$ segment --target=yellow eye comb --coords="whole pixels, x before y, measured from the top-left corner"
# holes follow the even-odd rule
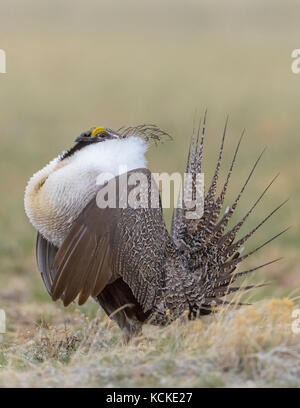
[[[106,128],[105,128],[101,126],[95,128],[91,128],[93,129],[91,133],[91,135],[92,137],[98,135],[96,134],[102,133],[107,131]]]

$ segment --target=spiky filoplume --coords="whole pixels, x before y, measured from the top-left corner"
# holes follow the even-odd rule
[[[157,125],[153,124],[143,124],[139,125],[130,127],[122,127],[118,129],[118,133],[124,138],[126,138],[135,135],[133,136],[138,136],[142,138],[147,142],[151,141],[152,139],[156,144],[159,142],[163,143],[165,139],[166,140],[171,140],[172,138],[168,133],[158,127]]]

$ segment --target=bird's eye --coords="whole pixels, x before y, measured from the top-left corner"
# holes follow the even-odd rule
[[[91,131],[86,131],[80,134],[82,135],[79,136],[84,137],[90,137],[91,135]]]

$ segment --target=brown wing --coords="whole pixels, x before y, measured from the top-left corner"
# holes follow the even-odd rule
[[[49,294],[51,295],[51,287],[54,280],[56,271],[52,267],[58,248],[53,245],[48,241],[38,232],[36,243],[36,256],[37,264],[41,274],[43,280]]]
[[[125,174],[125,176],[129,183],[121,183],[121,176],[114,178],[116,185],[117,208],[99,208],[95,198],[88,204],[74,224],[69,234],[58,251],[54,261],[53,268],[58,270],[51,289],[53,301],[63,296],[64,305],[69,305],[79,294],[79,304],[85,303],[89,296],[97,296],[109,284],[121,277],[128,285],[144,311],[150,310],[155,298],[163,284],[163,268],[166,244],[169,237],[163,219],[161,205],[156,208],[151,208],[151,185],[152,187],[152,198],[154,189],[157,193],[157,185],[152,180],[150,171],[146,169],[136,169]],[[139,175],[143,175],[147,182],[147,193],[146,208],[119,208],[118,201],[120,197],[124,197],[125,190],[128,190],[128,197],[139,184]],[[143,188],[138,196],[145,198]],[[131,176],[138,177],[132,185]]]
[[[98,296],[94,298],[111,318],[119,325],[121,329],[127,329],[129,335],[136,332],[141,327],[137,322],[144,322],[149,315],[149,312],[144,313],[141,307],[137,301],[128,285],[124,282],[121,277],[112,283],[107,285]],[[36,249],[36,256],[38,267],[41,273],[42,278],[49,294],[51,295],[51,287],[55,278],[56,271],[52,266],[55,257],[58,250],[58,248],[54,246],[39,233],[37,234]]]

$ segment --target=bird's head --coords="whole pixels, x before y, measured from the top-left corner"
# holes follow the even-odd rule
[[[64,152],[61,156],[61,161],[71,156],[76,152],[91,144],[99,143],[108,140],[117,140],[122,138],[123,136],[116,132],[111,129],[101,126],[97,126],[90,129],[81,133],[75,140],[75,145],[69,150]]]
[[[71,156],[76,152],[89,145],[109,140],[115,140],[126,139],[132,136],[139,137],[147,142],[152,140],[156,143],[161,142],[165,139],[172,139],[170,135],[166,132],[162,130],[155,125],[149,124],[137,125],[139,126],[125,128],[121,128],[117,131],[101,126],[94,127],[86,131],[81,133],[75,140],[75,144],[70,150],[63,153],[60,158],[62,160]]]
[[[96,143],[104,141],[110,139],[118,139],[122,137],[121,135],[111,129],[103,127],[104,126],[97,126],[99,127],[94,127],[87,131],[81,133],[75,140],[76,143]]]

